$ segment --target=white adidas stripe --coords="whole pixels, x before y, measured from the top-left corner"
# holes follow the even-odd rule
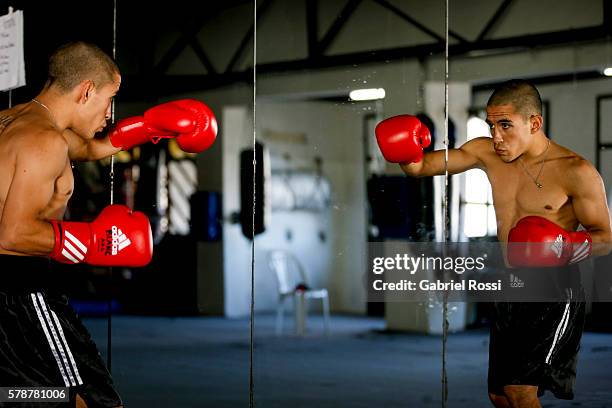
[[[79,260],[78,260],[71,255],[66,249],[62,249],[62,255],[74,263],[79,263]]]
[[[41,293],[37,293],[38,301],[39,299],[41,309],[48,325],[49,330],[54,340],[62,362],[65,368],[69,378],[72,386],[77,385],[72,371],[69,364],[66,351],[63,345],[65,343],[65,339],[60,340],[60,336],[58,335],[43,297]]]
[[[131,244],[131,241],[128,239],[119,244],[119,248],[118,249],[119,251],[123,250],[123,249]]]
[[[87,247],[75,236],[68,231],[66,229],[64,232],[66,237],[71,241],[77,246],[78,246],[81,251],[85,254],[87,253]]]
[[[120,251],[131,244],[131,242],[127,236],[119,229],[118,231],[119,235],[118,242],[119,243],[118,247],[118,251]]]
[[[64,247],[63,251],[69,252],[74,258],[78,258],[80,262],[84,259],[84,255],[75,248],[68,240],[64,241]]]
[[[78,263],[83,261],[88,250],[86,246],[75,236],[67,230],[64,230],[65,240],[64,238],[62,253],[65,257],[74,263]]]
[[[563,252],[563,246],[564,240],[563,242],[563,237],[559,234],[558,236],[552,244],[550,248],[554,252],[558,259],[562,256]]]
[[[578,262],[584,259],[589,256],[590,250],[590,243],[586,239],[580,246],[575,249],[571,259],[570,262],[573,263]]]
[[[561,330],[559,338],[562,338],[565,333],[566,330],[569,322],[569,318],[571,309],[571,305],[570,303],[568,310],[567,317]]]
[[[77,379],[78,385],[84,384],[82,380],[71,350],[68,345],[62,328],[55,312],[51,309],[51,313],[63,343],[65,349],[66,349],[72,368]]]
[[[557,327],[553,341],[553,342],[545,360],[545,364],[549,364],[555,347],[559,339],[561,338],[569,320],[569,316],[570,300],[568,300],[565,306],[565,309],[562,318]]]
[[[52,353],[56,361],[59,370],[64,382],[64,385],[68,387],[71,385],[70,380],[69,380],[64,367],[60,359],[58,354],[57,349],[48,331],[45,319],[43,317],[39,306],[38,306],[36,294],[32,293],[31,298],[42,328]]]

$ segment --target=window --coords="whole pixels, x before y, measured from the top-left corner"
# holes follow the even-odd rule
[[[464,233],[468,238],[472,238],[490,236],[495,236],[497,231],[495,213],[493,206],[492,194],[490,184],[484,172],[478,168],[467,171],[465,179],[465,193],[463,199],[462,206]],[[475,116],[471,116],[467,123],[467,140],[483,136],[490,136],[489,128],[484,120]]]

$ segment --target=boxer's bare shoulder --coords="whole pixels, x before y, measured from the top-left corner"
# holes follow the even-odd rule
[[[5,216],[7,211],[11,212],[16,209],[22,208],[30,203],[36,203],[43,206],[45,214],[51,212],[46,210],[55,200],[57,194],[68,197],[72,191],[72,178],[68,158],[68,144],[60,132],[42,116],[24,111],[17,112],[9,110],[0,112],[0,120],[4,117],[5,125],[0,135],[0,216]],[[61,205],[54,202],[52,214],[56,213],[58,209],[65,207],[66,197]],[[18,206],[7,207],[12,201]]]
[[[14,107],[0,111],[0,135],[4,134],[6,129],[14,122],[16,118],[20,117],[27,106],[27,104],[21,104]]]
[[[571,197],[578,191],[593,189],[599,189],[602,180],[600,175],[594,166],[586,159],[568,148],[551,141],[550,152],[546,160],[546,164],[549,173],[555,175],[558,183],[566,190],[568,196]]]
[[[496,162],[496,157],[495,152],[492,140],[492,138],[484,136],[472,139],[461,146],[461,149],[469,152],[476,156],[482,164],[484,169],[488,168]]]
[[[26,112],[19,112],[1,111],[0,116],[0,172],[5,180],[15,166],[18,157],[25,161],[29,155],[45,156],[45,160],[39,164],[41,165],[56,161],[66,161],[68,144],[60,132],[45,118],[39,115]]]
[[[37,137],[40,133],[56,134],[61,136],[61,134],[53,125],[46,116],[40,114],[32,111],[30,104],[21,104],[6,110],[0,111],[0,146],[8,146],[19,145],[24,142],[29,142],[29,136]]]
[[[13,121],[14,119],[14,115],[13,117],[9,112],[2,111],[4,112],[0,112],[0,133],[4,132],[4,131],[8,125],[9,126]]]

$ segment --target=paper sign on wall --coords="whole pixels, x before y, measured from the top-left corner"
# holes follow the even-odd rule
[[[8,14],[0,17],[0,91],[4,91],[16,88],[25,85],[25,68],[23,44],[23,11],[19,10],[13,12],[11,8]]]

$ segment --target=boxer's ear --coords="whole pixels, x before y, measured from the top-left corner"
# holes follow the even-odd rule
[[[537,133],[542,127],[543,123],[543,119],[541,115],[531,115],[530,118],[530,130],[532,134]]]
[[[82,80],[77,87],[78,92],[77,96],[79,105],[80,104],[86,103],[92,96],[95,89],[95,83],[91,80]]]

